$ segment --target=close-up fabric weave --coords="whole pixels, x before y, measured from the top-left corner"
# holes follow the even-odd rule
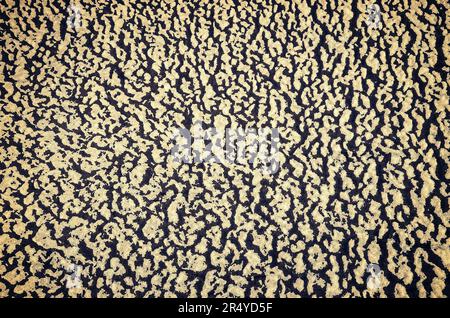
[[[120,297],[285,298],[410,297],[449,298],[450,243],[449,232],[450,155],[449,74],[450,58],[449,1],[298,0],[198,1],[192,0],[122,1],[0,0],[0,298]]]

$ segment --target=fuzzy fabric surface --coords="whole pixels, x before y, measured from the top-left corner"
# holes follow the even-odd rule
[[[450,130],[448,73],[450,64],[449,1],[392,0],[388,1],[342,0],[248,1],[216,0],[108,1],[1,0],[0,9],[0,297],[449,297],[450,244],[449,233]],[[203,128],[275,128],[279,132],[278,169],[268,174],[250,162],[210,161],[179,162],[171,156],[174,128],[190,130],[199,121]]]

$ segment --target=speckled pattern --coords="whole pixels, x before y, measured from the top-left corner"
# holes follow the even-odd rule
[[[377,1],[381,11],[380,25],[371,28],[366,12],[372,1],[306,1],[137,1],[86,1],[72,3],[80,12],[75,17],[67,2],[34,0],[20,1],[0,0],[0,297],[423,297],[449,297],[449,164],[450,135],[448,74],[450,62],[449,1]],[[245,163],[179,163],[170,156],[172,130],[178,127],[189,127],[198,120],[207,127],[276,127],[280,133],[279,171],[267,175]],[[369,264],[380,266],[375,287]],[[80,284],[68,284],[77,265]]]

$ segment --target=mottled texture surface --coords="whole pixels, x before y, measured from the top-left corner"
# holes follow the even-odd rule
[[[67,10],[69,4],[59,1],[0,1],[0,296],[24,297],[150,297],[229,297],[233,296],[266,297],[372,297],[449,297],[449,133],[449,1],[379,1],[381,20],[377,28],[369,27],[367,17],[368,1],[152,1],[148,4],[134,0],[121,4],[99,1],[76,2],[80,20]],[[268,176],[247,164],[213,163],[176,163],[170,158],[171,128],[188,127],[200,119],[206,127],[277,127],[281,134],[280,170]],[[378,289],[368,288],[368,264],[377,264],[381,271]],[[66,285],[74,265],[80,266],[80,285]]]

